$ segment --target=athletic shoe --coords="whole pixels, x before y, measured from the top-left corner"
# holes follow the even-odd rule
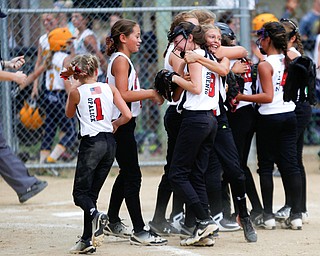
[[[240,229],[240,227],[238,223],[237,222],[233,222],[224,218],[223,215],[223,213],[222,212],[212,217],[211,217],[218,226],[219,227],[219,231],[224,232],[236,231]]]
[[[198,242],[202,239],[209,236],[209,235],[213,235],[215,231],[219,230],[219,228],[217,224],[211,219],[207,219],[198,222],[195,229],[194,230],[193,235],[187,238],[185,238],[183,244],[184,242],[186,246],[193,245]]]
[[[103,232],[105,235],[109,235],[122,238],[128,238],[130,237],[132,232],[130,230],[122,221],[121,221],[114,223],[110,223],[110,222],[106,225],[103,231]]]
[[[98,212],[92,221],[92,240],[93,246],[97,247],[102,245],[104,237],[103,234],[104,234],[103,231],[108,222],[108,218],[107,215],[101,212]]]
[[[205,246],[209,247],[214,245],[215,244],[215,240],[213,236],[214,235],[210,235],[208,236],[204,238],[203,238],[197,242],[191,245],[196,246],[200,246],[198,247],[202,246],[205,247]],[[188,246],[187,241],[187,237],[186,239],[182,239],[180,242],[180,245],[183,246]]]
[[[196,226],[189,227],[185,225],[185,224],[181,222],[180,225],[181,225],[180,236],[181,238],[185,238],[191,236],[192,236]]]
[[[180,232],[181,230],[181,222],[184,222],[184,216],[183,212],[180,212],[180,213],[172,217],[172,219],[170,219],[171,225],[172,226],[177,230]]]
[[[239,217],[239,222],[240,224],[243,229],[245,238],[247,242],[257,242],[257,234],[255,230],[251,221],[250,217],[246,217],[242,218]]]
[[[263,229],[272,230],[276,228],[276,226],[275,219],[273,214],[266,214],[264,213],[257,218],[256,217],[255,223],[254,223],[256,227],[265,228]]]
[[[97,250],[96,249],[92,244],[92,241],[90,239],[86,240],[81,239],[70,249],[69,253],[76,254],[84,254],[93,253]]]
[[[147,246],[157,246],[166,245],[168,241],[157,234],[150,230],[150,228],[145,226],[143,230],[142,231],[137,233],[135,232],[133,232],[133,233],[129,239],[130,240],[130,244],[136,245]]]
[[[254,223],[255,223],[257,219],[261,217],[263,213],[262,212],[258,212],[251,210],[250,213],[250,218],[253,224]]]
[[[39,193],[45,188],[47,187],[48,183],[46,181],[42,181],[38,180],[32,186],[27,189],[25,193],[21,194],[18,194],[19,202],[22,203],[26,202],[28,200]]]
[[[308,212],[302,212],[302,224],[306,224],[309,223],[309,216]]]
[[[175,228],[167,221],[161,222],[162,223],[157,223],[153,221],[150,221],[149,224],[150,229],[160,235],[167,236],[179,234],[181,233]]]
[[[282,221],[286,219],[290,216],[291,207],[287,205],[285,205],[279,209],[275,214],[275,219],[278,221]]]
[[[285,221],[281,223],[281,227],[286,229],[301,230],[302,228],[302,214],[300,213],[296,213],[294,214],[290,214],[290,215]]]

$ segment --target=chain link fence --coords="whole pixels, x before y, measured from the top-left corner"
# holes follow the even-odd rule
[[[156,72],[163,67],[163,59],[162,55],[167,45],[166,35],[174,15],[181,11],[198,8],[212,10],[218,17],[233,18],[235,25],[234,30],[243,46],[249,47],[250,23],[250,9],[253,9],[254,5],[245,0],[208,1],[132,0],[81,0],[52,2],[41,0],[3,0],[1,4],[2,11],[8,14],[8,18],[0,20],[1,30],[1,51],[3,59],[8,59],[20,55],[25,55],[26,63],[22,69],[27,75],[34,71],[37,61],[45,52],[43,47],[39,49],[40,37],[49,32],[48,27],[53,28],[53,20],[57,19],[56,27],[68,27],[75,37],[77,37],[77,25],[73,18],[75,13],[79,13],[88,19],[87,27],[93,31],[100,50],[107,62],[107,57],[105,53],[105,38],[110,32],[110,28],[117,18],[121,17],[136,20],[140,25],[142,33],[142,44],[139,52],[133,55],[133,62],[137,70],[142,88],[152,88],[153,80]],[[24,106],[30,101],[34,83],[21,91],[16,90],[16,84],[2,82],[4,86],[0,87],[0,95],[2,104],[1,113],[1,121],[8,143],[13,149],[26,163],[29,168],[40,168],[53,167],[45,163],[40,163],[40,150],[43,139],[44,130],[41,119],[45,118],[41,113],[33,113]],[[136,135],[141,165],[153,165],[164,164],[166,152],[166,133],[163,126],[163,116],[166,109],[166,104],[160,107],[150,101],[143,101],[143,110],[137,121]],[[74,167],[77,153],[78,141],[74,135],[67,148],[54,165],[55,168],[61,168]],[[77,122],[57,125],[61,119],[57,109],[55,118],[50,119],[54,130],[51,147],[52,151],[58,142],[73,126],[77,130]],[[43,92],[45,87],[45,73],[39,77],[37,84],[38,91],[37,104],[41,112],[47,107]],[[36,114],[40,119],[30,118],[31,114]]]

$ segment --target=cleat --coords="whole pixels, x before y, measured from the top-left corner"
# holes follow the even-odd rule
[[[145,226],[143,230],[142,231],[137,233],[135,232],[134,231],[132,235],[129,239],[130,241],[130,244],[134,245],[147,246],[159,246],[166,245],[168,241],[157,234],[150,230],[150,228]]]
[[[213,236],[214,235],[210,235],[207,237],[203,238],[197,242],[194,243],[193,246],[197,246],[201,247],[201,246],[205,247],[208,246],[206,247],[214,246],[215,242],[215,240]],[[186,242],[187,240],[188,239],[184,239],[180,241],[180,245],[183,246],[188,246]]]
[[[108,219],[107,215],[101,212],[97,213],[92,222],[92,234],[93,232],[92,239],[92,243],[94,247],[97,247],[102,245],[104,237],[103,234],[103,230],[107,224],[108,223]]]
[[[309,216],[308,212],[302,212],[302,224],[306,224],[309,223]]]
[[[179,233],[181,230],[181,222],[184,222],[184,216],[183,212],[180,212],[180,213],[172,217],[171,224],[170,222],[171,226],[173,226]]]
[[[281,222],[281,227],[285,229],[301,230],[302,228],[302,215],[301,213],[297,213],[293,214],[291,213],[289,217],[282,223]]]
[[[186,225],[181,222],[180,225],[181,225],[180,236],[182,239],[193,235],[193,231],[195,230],[195,226],[191,227],[186,226]]]
[[[256,218],[255,222],[254,223],[255,226],[261,228],[268,229],[266,230],[271,230],[276,229],[276,225],[274,215],[272,214],[267,214],[263,213],[263,214]]]
[[[212,217],[212,218],[217,225],[218,225],[220,233],[221,232],[225,232],[236,231],[240,229],[241,228],[237,222],[235,222],[228,220],[223,217],[223,213],[222,212]]]
[[[167,221],[159,223],[153,222],[155,221],[150,221],[149,224],[150,229],[154,232],[160,235],[164,236],[168,236],[173,235],[180,234],[180,233],[177,229],[172,226],[172,224]]]
[[[202,239],[209,236],[214,234],[214,232],[219,230],[218,225],[211,219],[208,219],[204,220],[197,222],[196,228],[194,230],[192,236],[183,239],[183,244],[185,244],[185,246],[194,245]]]
[[[128,238],[131,236],[131,232],[128,227],[121,221],[114,223],[110,223],[110,222],[106,225],[103,231],[104,234],[110,236],[108,235],[122,238]]]
[[[285,205],[279,209],[275,214],[275,219],[278,221],[284,221],[286,219],[290,216],[291,207],[287,205]]]
[[[251,221],[250,216],[242,218],[238,217],[238,220],[240,225],[243,229],[245,238],[247,242],[257,242],[257,234],[255,230]]]
[[[90,239],[85,241],[86,240],[81,239],[70,249],[69,253],[74,254],[84,254],[93,253],[97,250],[96,249],[92,244],[91,240]]]

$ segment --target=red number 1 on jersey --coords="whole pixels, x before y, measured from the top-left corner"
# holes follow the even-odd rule
[[[102,113],[101,101],[100,98],[95,98],[94,102],[96,106],[96,111],[97,115],[96,116],[96,120],[99,121],[104,119],[104,117]]]

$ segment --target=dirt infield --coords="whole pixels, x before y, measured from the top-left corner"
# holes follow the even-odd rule
[[[18,201],[17,197],[12,189],[0,178],[0,255],[68,255],[68,251],[82,233],[82,211],[73,204],[71,193],[73,181],[73,171],[64,171],[60,177],[51,177],[45,176],[39,177],[48,181],[49,185],[43,192],[22,205]],[[179,246],[179,237],[168,237],[169,242],[167,246],[151,247],[142,247],[130,245],[127,240],[105,236],[104,244],[97,249],[96,255],[118,256],[122,255],[133,256],[168,255],[172,256],[181,255],[185,256],[234,255],[250,255],[254,256],[261,255],[320,255],[320,233],[318,229],[320,225],[320,210],[319,187],[320,181],[319,160],[316,154],[318,148],[306,147],[305,152],[305,163],[307,171],[308,189],[309,224],[305,224],[302,231],[284,230],[279,227],[275,230],[258,230],[258,242],[250,244],[245,242],[242,231],[227,233],[220,232],[214,247],[207,248],[185,247]],[[146,223],[151,219],[155,205],[156,191],[163,169],[159,167],[143,167],[143,180],[141,192],[143,215]],[[106,211],[111,189],[117,170],[113,169],[102,190],[98,204],[101,211]],[[275,177],[274,206],[274,211],[283,205],[283,191],[281,178]],[[122,206],[121,216],[126,224],[131,225],[125,206]],[[254,171],[254,177],[258,186],[258,177]]]

